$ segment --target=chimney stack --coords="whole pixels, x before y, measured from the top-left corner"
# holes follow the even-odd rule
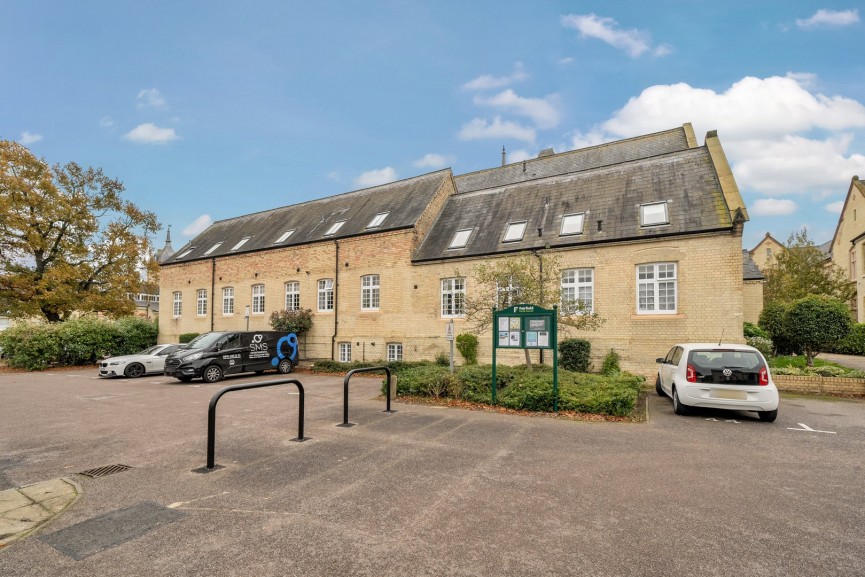
[[[505,166],[506,164],[506,153],[505,148],[503,145],[502,151],[502,155],[501,166]]]

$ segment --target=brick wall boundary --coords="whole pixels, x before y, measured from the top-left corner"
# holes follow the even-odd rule
[[[849,378],[814,376],[773,375],[773,379],[779,391],[787,392],[836,395],[850,395],[865,396],[865,378]]]

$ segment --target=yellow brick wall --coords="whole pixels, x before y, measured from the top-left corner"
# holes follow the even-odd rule
[[[763,308],[763,293],[764,281],[760,280],[750,280],[744,281],[743,288],[743,321],[758,324],[760,314]]]
[[[160,342],[175,342],[181,333],[210,331],[210,311],[214,304],[213,330],[237,330],[245,328],[244,307],[251,304],[251,286],[262,282],[266,288],[266,313],[250,315],[249,329],[268,329],[269,313],[284,307],[284,282],[300,281],[301,307],[314,310],[314,328],[300,340],[303,358],[331,358],[331,343],[351,342],[353,360],[373,360],[386,358],[387,343],[403,343],[404,360],[431,359],[450,348],[444,337],[449,319],[441,317],[441,279],[452,277],[457,269],[467,275],[467,291],[471,293],[473,280],[470,271],[479,260],[447,261],[411,265],[410,256],[416,232],[400,231],[339,240],[339,260],[335,241],[217,258],[214,276],[215,294],[208,301],[208,315],[199,318],[195,313],[196,289],[211,287],[211,261],[161,267]],[[568,334],[560,329],[560,339],[572,336],[591,340],[595,368],[599,368],[603,356],[612,348],[622,356],[621,368],[650,375],[655,369],[654,360],[677,342],[718,341],[743,342],[742,329],[744,300],[740,236],[723,234],[605,245],[592,248],[556,251],[563,268],[594,268],[595,310],[607,321],[599,331]],[[659,262],[677,262],[678,310],[676,315],[636,315],[636,265]],[[339,267],[337,292],[338,314],[317,312],[317,280],[335,277]],[[369,274],[380,275],[380,311],[361,311],[361,276]],[[235,315],[222,315],[222,288],[229,286],[235,289]],[[491,334],[480,335],[480,363],[491,361]],[[172,317],[172,292],[183,292],[183,314],[179,320]],[[523,363],[523,351],[500,351],[500,363]],[[463,319],[455,319],[455,334],[469,331]],[[339,317],[335,340],[333,322]]]
[[[750,251],[751,256],[754,261],[760,270],[764,272],[774,264],[776,256],[786,249],[782,243],[776,241],[773,237],[766,235],[755,248]]]

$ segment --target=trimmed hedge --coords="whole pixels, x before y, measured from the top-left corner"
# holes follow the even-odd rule
[[[865,356],[865,323],[856,323],[846,337],[834,345],[832,352],[843,354]]]
[[[560,342],[558,347],[560,367],[567,370],[577,372],[588,372],[589,368],[591,348],[590,341],[583,339],[567,339]]]

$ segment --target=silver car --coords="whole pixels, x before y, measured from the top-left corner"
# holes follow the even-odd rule
[[[150,373],[163,373],[166,357],[183,346],[175,344],[163,344],[154,346],[135,354],[108,358],[99,362],[99,377],[116,377],[120,376],[131,377],[140,377]]]
[[[779,406],[779,395],[765,359],[757,349],[743,344],[676,344],[665,357],[656,359],[659,366],[656,387],[658,395],[671,397],[675,414],[682,415],[690,413],[691,407],[700,407],[757,412],[761,421],[772,422],[776,420]]]

